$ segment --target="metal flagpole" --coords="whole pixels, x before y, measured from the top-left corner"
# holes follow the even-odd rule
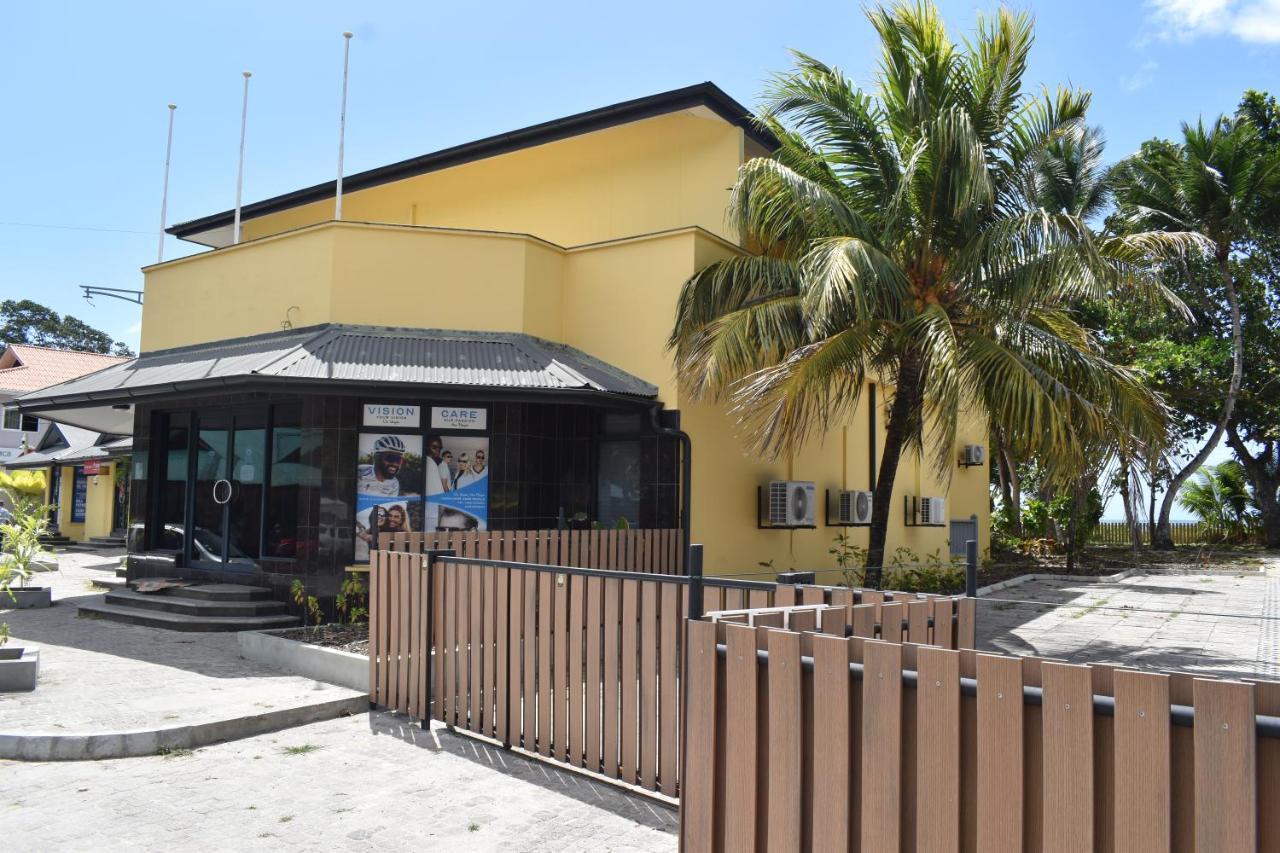
[[[168,132],[164,170],[164,174],[158,245],[157,263],[163,262],[165,229],[167,212],[167,199],[175,112],[177,107],[171,102],[168,106],[169,113]]]
[[[249,87],[249,80],[252,75],[250,71],[243,71],[244,84],[242,111],[242,121],[240,139],[238,177],[237,177],[233,232],[233,244],[239,244],[241,233],[241,209],[245,135],[247,119],[247,107]]]
[[[340,119],[340,124],[335,204],[335,220],[342,220],[343,167],[346,112],[350,42],[353,36],[352,32],[346,31],[342,33],[344,40],[344,59]]]

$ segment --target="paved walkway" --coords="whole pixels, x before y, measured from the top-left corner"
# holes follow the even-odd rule
[[[1259,574],[1142,574],[1116,582],[1045,580],[1031,581],[978,600],[978,649],[1064,659],[1074,662],[1103,662],[1214,675],[1274,679],[1280,675],[1280,561],[1272,559]]]
[[[281,672],[241,658],[235,633],[184,633],[77,617],[76,605],[103,598],[92,586],[92,579],[114,577],[113,572],[88,567],[105,562],[103,555],[68,552],[59,555],[59,571],[36,574],[34,583],[52,586],[55,605],[45,610],[0,610],[0,620],[10,624],[11,644],[35,646],[41,649],[38,687],[33,693],[0,693],[0,733],[86,734],[172,727],[247,716],[359,695],[354,691]]]
[[[382,713],[338,719],[196,750],[189,754],[90,762],[24,763],[0,761],[0,847],[13,853],[72,850],[117,851],[391,850],[676,851],[676,811],[606,784],[439,729],[428,733],[394,715]]]

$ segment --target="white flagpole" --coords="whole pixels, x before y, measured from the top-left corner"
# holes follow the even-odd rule
[[[158,245],[157,263],[163,262],[164,242],[167,211],[167,199],[175,112],[177,108],[175,104],[168,104],[169,116],[165,161]]]
[[[346,31],[342,33],[344,40],[344,59],[340,119],[340,124],[335,203],[335,220],[342,220],[343,168],[348,76],[350,42],[353,36],[352,32]]]
[[[241,233],[241,208],[245,137],[247,119],[247,107],[249,87],[249,80],[252,75],[250,71],[243,71],[244,85],[242,112],[242,121],[240,139],[238,177],[237,177],[233,232],[233,244],[239,244]]]

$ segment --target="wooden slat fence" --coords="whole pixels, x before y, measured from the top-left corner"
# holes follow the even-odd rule
[[[1192,545],[1230,543],[1245,543],[1264,544],[1265,537],[1261,527],[1248,527],[1241,529],[1230,529],[1197,521],[1170,522],[1172,539],[1176,545]],[[1127,546],[1131,544],[1130,532],[1127,524],[1119,521],[1103,521],[1098,524],[1090,536],[1090,542],[1096,544]],[[1142,543],[1149,545],[1151,541],[1150,525],[1142,521],[1138,526]]]
[[[487,558],[428,557],[410,550],[372,552],[370,568],[370,700],[418,719],[432,717],[462,730],[670,797],[679,796],[683,647],[690,581],[687,577],[518,563]],[[950,648],[964,643],[972,620],[972,602],[910,594],[809,586],[785,586],[708,578],[704,590],[705,607],[723,610],[727,604],[783,609],[755,614],[723,614],[725,619],[793,620],[843,634],[848,630],[868,636],[912,634]]]
[[[590,530],[555,530],[443,531],[423,533],[379,534],[379,549],[401,552],[421,553],[431,550],[452,550],[458,556],[596,569],[675,575],[683,573],[682,535],[679,529],[594,529]]]
[[[986,654],[768,627],[695,620],[688,623],[687,749],[682,804],[683,851],[817,850],[908,851],[1235,851],[1280,849],[1280,683],[1224,681]]]

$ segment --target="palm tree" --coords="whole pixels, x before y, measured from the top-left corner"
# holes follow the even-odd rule
[[[1083,127],[1089,94],[1063,89],[1032,98],[1021,91],[1032,38],[1031,19],[1005,11],[979,22],[974,38],[960,47],[951,41],[932,3],[868,10],[882,45],[877,93],[864,93],[838,70],[797,52],[794,71],[776,77],[766,92],[762,122],[781,142],[774,156],[745,162],[731,194],[728,218],[754,252],[712,264],[684,283],[670,340],[682,389],[694,399],[732,398],[744,429],[762,453],[784,453],[855,410],[869,381],[891,384],[885,440],[876,480],[867,559],[868,583],[878,584],[900,455],[934,447],[933,464],[944,478],[954,469],[957,420],[964,409],[1000,423],[1008,443],[1065,469],[1078,470],[1084,435],[1119,428],[1147,435],[1161,424],[1163,406],[1130,372],[1109,363],[1071,309],[1082,300],[1104,300],[1121,287],[1157,305],[1163,291],[1139,272],[1146,251],[1182,247],[1187,240],[1171,234],[1096,239],[1077,210],[1048,210],[1038,202],[1035,174],[1046,151]]]
[[[1253,518],[1254,501],[1248,487],[1248,478],[1243,466],[1237,460],[1227,460],[1215,466],[1205,466],[1198,471],[1195,477],[1184,485],[1178,495],[1178,502],[1183,508],[1197,516],[1206,526],[1222,529],[1233,538],[1239,537]]]
[[[1160,229],[1175,232],[1195,232],[1203,237],[1216,265],[1227,303],[1230,320],[1232,370],[1217,422],[1198,452],[1172,476],[1160,508],[1159,520],[1152,534],[1152,547],[1173,549],[1170,514],[1180,488],[1217,447],[1227,427],[1239,395],[1243,374],[1243,335],[1240,305],[1230,263],[1233,247],[1246,238],[1258,220],[1275,216],[1280,207],[1280,156],[1258,145],[1258,130],[1250,121],[1220,118],[1210,126],[1184,124],[1182,144],[1149,143],[1115,170],[1121,220],[1134,230]]]

